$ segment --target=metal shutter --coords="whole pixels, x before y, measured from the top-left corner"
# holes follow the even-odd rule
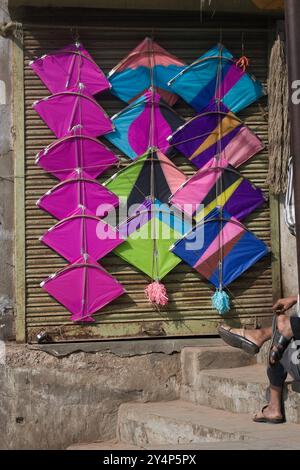
[[[59,48],[72,41],[70,26],[47,24],[45,16],[41,19],[36,15],[37,25],[24,25],[25,143],[25,153],[26,287],[26,329],[28,341],[33,343],[39,331],[46,330],[54,341],[70,341],[161,336],[214,335],[221,317],[210,306],[212,292],[211,287],[183,262],[164,279],[170,298],[168,309],[159,312],[152,308],[144,297],[144,288],[148,281],[145,276],[113,254],[106,257],[101,264],[122,283],[128,292],[101,311],[96,317],[96,324],[84,326],[73,324],[68,320],[69,314],[61,305],[42,291],[39,285],[42,280],[66,264],[63,259],[40,243],[38,237],[56,221],[35,206],[36,200],[55,184],[56,180],[38,168],[34,163],[35,154],[53,140],[53,136],[32,108],[32,102],[50,94],[29,67],[28,63],[32,58]],[[201,23],[197,13],[194,17],[183,13],[170,15],[168,19],[152,14],[133,12],[116,15],[107,11],[104,16],[99,12],[87,15],[78,28],[80,39],[102,69],[107,72],[147,35],[153,33],[156,40],[169,51],[189,63],[218,41],[220,36],[219,22],[212,19]],[[234,307],[228,318],[234,324],[240,319],[243,323],[264,322],[271,313],[272,291],[279,287],[272,285],[272,271],[269,259],[263,259],[229,287],[236,299],[233,303]],[[222,42],[237,56],[241,55],[242,35],[245,43],[245,54],[250,58],[251,70],[257,78],[266,83],[269,35],[268,25],[264,19],[249,20],[244,29],[240,17],[227,18],[222,21]],[[267,144],[267,123],[264,110],[268,101],[262,100],[239,115]],[[268,164],[268,154],[266,150],[242,167],[242,173],[267,192],[265,181]],[[271,239],[270,218],[270,207],[264,207],[246,220],[247,227],[269,244]],[[111,96],[100,97],[99,101],[111,116],[125,105]],[[175,107],[185,118],[194,115],[181,100]],[[189,175],[195,171],[181,158],[176,157],[177,164]],[[69,24],[78,24],[78,18],[68,17]],[[107,172],[105,179],[113,172]],[[57,18],[60,10],[56,10]],[[279,277],[273,274],[274,279]]]

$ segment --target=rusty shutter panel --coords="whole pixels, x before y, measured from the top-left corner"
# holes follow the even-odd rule
[[[220,317],[211,307],[212,289],[201,278],[183,262],[164,279],[170,298],[168,309],[159,312],[152,308],[144,297],[144,288],[148,281],[143,274],[137,271],[113,254],[106,257],[101,264],[124,285],[128,293],[110,304],[97,315],[95,324],[84,326],[72,324],[69,320],[69,313],[58,303],[41,290],[39,285],[42,280],[66,264],[58,255],[42,245],[37,238],[56,221],[35,206],[36,200],[56,183],[55,179],[45,173],[34,164],[34,158],[37,152],[53,140],[53,135],[32,108],[32,102],[50,94],[30,69],[28,62],[34,57],[57,49],[69,43],[71,39],[69,27],[54,27],[46,24],[25,26],[24,33],[25,108],[26,196],[26,323],[28,341],[35,341],[36,334],[43,329],[49,332],[53,341],[65,341],[158,336],[183,336],[215,334]],[[99,13],[99,23],[92,14],[94,26],[90,27],[88,21],[79,27],[80,39],[102,69],[107,72],[142,39],[150,32],[144,16],[136,13],[135,20],[138,27],[124,27],[121,20],[111,18],[108,27]],[[270,259],[266,258],[257,264],[229,287],[235,298],[232,311],[228,318],[234,323],[238,317],[244,323],[253,323],[255,319],[263,322],[271,315],[272,293],[272,274]],[[208,26],[193,26],[190,16],[182,22],[182,12],[178,18],[171,20],[162,28],[157,27],[154,32],[156,40],[169,51],[189,63],[219,40],[219,28],[211,21]],[[263,19],[257,27],[258,21],[247,23],[247,29],[244,33],[245,51],[251,62],[251,70],[259,79],[266,83],[269,31]],[[268,167],[268,155],[266,149],[242,167],[242,173],[267,192],[265,181]],[[262,110],[266,105],[266,99],[240,113],[241,118],[267,143],[267,122]],[[239,18],[224,20],[222,24],[223,43],[238,57],[241,53],[241,34]],[[248,218],[245,225],[270,245],[270,207],[265,207]],[[125,105],[111,96],[100,96],[99,101],[111,116]],[[175,107],[185,118],[192,117],[193,113],[181,100]],[[176,164],[189,175],[194,171],[183,158],[176,157]],[[117,169],[105,174],[106,178]]]

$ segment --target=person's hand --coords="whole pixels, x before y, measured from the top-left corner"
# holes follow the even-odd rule
[[[293,306],[297,303],[297,297],[286,297],[288,298],[283,298],[278,300],[273,306],[272,308],[274,312],[278,314],[278,315],[283,314]]]

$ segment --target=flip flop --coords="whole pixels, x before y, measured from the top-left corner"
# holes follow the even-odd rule
[[[272,327],[273,333],[269,349],[269,364],[271,367],[277,364],[281,359],[285,351],[290,343],[292,339],[292,338],[289,339],[284,336],[278,331],[277,326],[277,315],[274,315],[272,323]],[[277,349],[272,349],[275,347]]]
[[[264,416],[258,417],[257,418],[256,415],[253,418],[253,422],[260,423],[279,424],[281,424],[285,422],[285,421],[284,417],[272,418],[268,418]],[[270,405],[266,405],[262,408],[261,412],[263,415],[264,410]]]
[[[258,353],[260,349],[256,344],[245,337],[245,330],[243,327],[243,335],[236,334],[231,331],[232,328],[228,329],[226,329],[221,326],[218,330],[220,337],[229,345],[233,347],[241,349],[247,353],[254,356]]]

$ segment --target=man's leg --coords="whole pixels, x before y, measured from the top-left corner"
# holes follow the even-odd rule
[[[267,373],[270,383],[270,394],[268,407],[263,411],[254,416],[261,416],[269,418],[280,417],[282,414],[282,392],[284,383],[288,374],[296,381],[300,383],[300,349],[296,349],[299,345],[293,341],[289,345],[280,361],[274,365],[267,368]],[[292,320],[298,317],[291,317],[291,324],[298,323],[298,320]],[[294,329],[293,332],[295,334]]]
[[[277,363],[273,366],[269,366],[267,370],[267,374],[270,382],[269,389],[270,393],[268,406],[261,411],[255,414],[254,419],[266,418],[271,419],[275,419],[282,418],[282,396],[283,386],[287,376],[287,372],[284,364],[282,362]],[[287,351],[285,351],[284,358],[286,355]]]

